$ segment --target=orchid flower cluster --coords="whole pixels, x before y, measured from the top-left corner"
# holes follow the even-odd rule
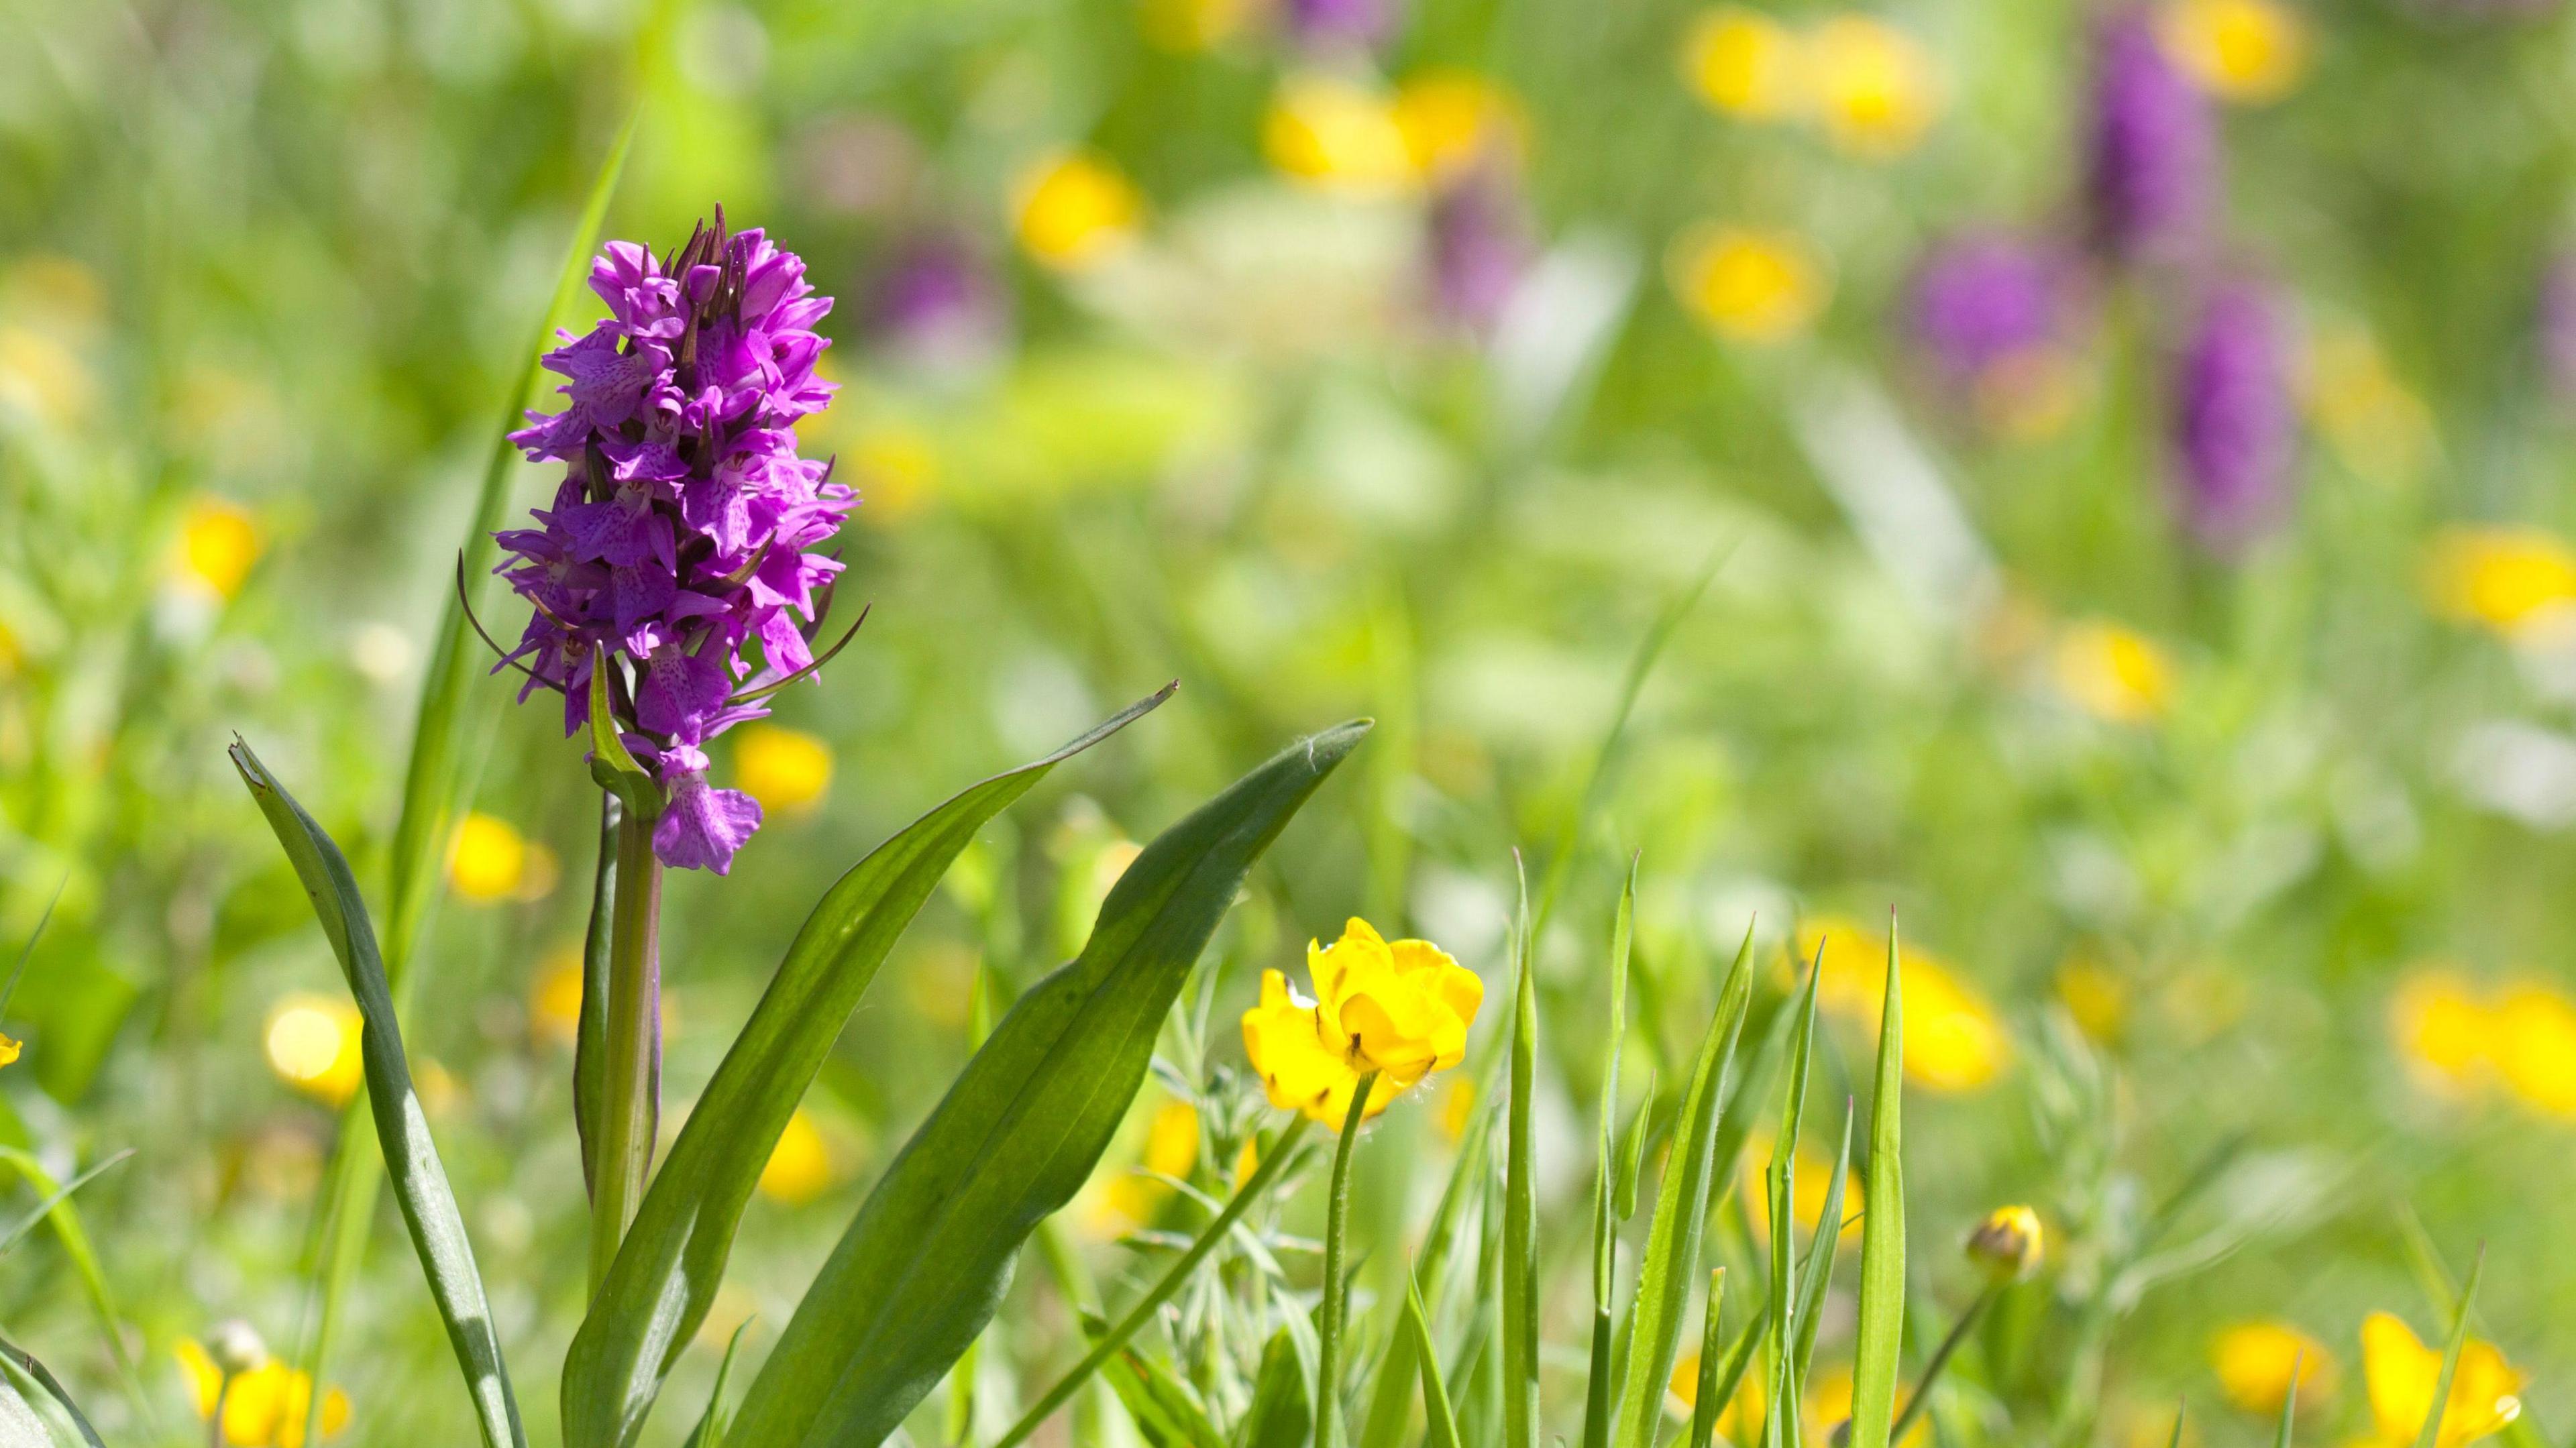
[[[722,212],[661,261],[635,242],[610,242],[592,267],[591,284],[612,315],[544,357],[570,404],[510,436],[531,459],[568,465],[551,507],[533,510],[537,525],[496,534],[509,559],[498,569],[534,610],[519,646],[503,660],[528,674],[521,701],[541,685],[563,693],[567,735],[588,726],[594,660],[608,660],[608,696],[623,743],[662,784],[667,798],[651,843],[663,865],[725,872],[762,817],[749,795],[708,785],[706,743],[729,727],[768,712],[759,701],[816,667],[812,643],[842,564],[813,550],[832,538],[858,499],[823,463],[799,457],[793,424],[826,408],[835,389],[814,370],[827,341],[811,330],[833,305],[805,280],[803,261],[754,229],[727,235]]]

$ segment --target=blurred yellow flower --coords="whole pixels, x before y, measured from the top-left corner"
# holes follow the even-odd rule
[[[2161,29],[2164,46],[2204,89],[2227,100],[2258,105],[2278,99],[2295,87],[2305,71],[2308,47],[2305,23],[2297,13],[2272,0],[2176,0],[2163,14]]]
[[[1748,1133],[1738,1168],[1755,1238],[1768,1245],[1771,1214],[1768,1171],[1777,1138],[1766,1129],[1756,1128]],[[1802,1142],[1796,1153],[1791,1205],[1793,1225],[1811,1237],[1818,1225],[1830,1186],[1830,1164],[1819,1152]],[[1862,1212],[1866,1200],[1863,1185],[1857,1174],[1846,1172],[1842,1236],[1855,1237],[1859,1224],[1854,1219]]]
[[[830,745],[817,736],[767,723],[754,723],[735,736],[735,783],[771,812],[786,815],[812,812],[829,792],[835,760]]]
[[[1454,1145],[1461,1140],[1473,1118],[1477,1099],[1475,1086],[1471,1077],[1461,1076],[1452,1079],[1443,1090],[1435,1119],[1442,1136]]]
[[[2556,536],[2535,528],[2508,526],[2454,526],[2439,531],[2428,550],[2422,581],[2429,606],[2438,615],[2454,621],[2479,624],[2510,635],[2576,605],[2576,552]]]
[[[289,1086],[334,1107],[347,1103],[363,1083],[362,1015],[354,1004],[342,998],[298,991],[281,998],[269,1011],[264,1032],[265,1054],[274,1073]]]
[[[2301,1408],[2315,1408],[2333,1396],[2337,1373],[2334,1356],[2321,1342],[2291,1324],[2276,1320],[2256,1320],[2230,1324],[2211,1337],[2209,1359],[2227,1400],[2240,1410],[2260,1415],[2277,1415],[2287,1394],[2295,1365]]]
[[[14,324],[0,326],[0,407],[21,411],[55,428],[78,422],[91,408],[97,390],[87,367],[71,349],[44,331]]]
[[[896,424],[871,427],[854,438],[848,451],[854,482],[865,504],[855,516],[878,525],[898,524],[919,514],[936,492],[940,471],[939,456],[931,440],[918,430]]]
[[[2378,1441],[2385,1448],[2401,1448],[2414,1443],[2433,1408],[2444,1353],[2421,1342],[2402,1320],[2387,1312],[2373,1312],[2361,1324],[2362,1363]],[[2437,1434],[2436,1448],[2458,1448],[2513,1423],[2522,1410],[2518,1393],[2523,1380],[2493,1344],[2472,1338],[2464,1344]]]
[[[1205,50],[1241,32],[1257,8],[1256,0],[1143,0],[1140,11],[1140,29],[1148,42],[1167,52],[1185,53]]]
[[[209,494],[192,499],[182,516],[179,533],[169,559],[170,577],[180,586],[225,602],[235,597],[265,547],[261,532],[251,512],[235,502]]]
[[[1683,71],[1694,92],[1707,104],[1720,112],[1752,120],[1778,121],[1803,112],[1808,102],[1808,77],[1804,45],[1790,29],[1765,13],[1729,4],[1704,12],[1694,25],[1684,46]]]
[[[1524,146],[1526,127],[1518,100],[1485,77],[1464,70],[1444,68],[1426,71],[1406,80],[1397,90],[1392,114],[1416,175],[1431,178],[1453,175],[1494,152],[1516,157]]]
[[[2363,328],[2348,326],[2321,331],[2310,349],[2307,368],[2306,405],[2338,459],[2357,475],[2378,483],[2395,485],[2417,476],[2435,451],[2432,419],[2426,405],[2394,376],[2379,348]]]
[[[1267,1086],[1270,1103],[1338,1128],[1347,1114],[1361,1074],[1378,1072],[1365,1112],[1370,1116],[1431,1072],[1452,1067],[1463,1059],[1466,1035],[1482,1003],[1483,982],[1437,947],[1423,940],[1386,941],[1363,920],[1351,918],[1344,936],[1328,949],[1310,940],[1308,966],[1318,997],[1312,1002],[1292,993],[1281,971],[1264,972],[1261,1003],[1241,1018],[1247,1054]]]
[[[567,1048],[577,1043],[580,1009],[584,986],[584,966],[582,946],[576,942],[550,951],[540,965],[529,996],[530,1029],[538,1041]]]
[[[1941,85],[1933,60],[1918,42],[1901,30],[1857,13],[1828,19],[1814,29],[1807,43],[1818,116],[1830,142],[1850,154],[1883,159],[1911,150],[1937,117],[1942,106]]]
[[[221,1440],[239,1448],[302,1448],[312,1395],[310,1376],[271,1357],[232,1377],[227,1387],[224,1375],[205,1346],[193,1339],[181,1339],[174,1350],[200,1419],[212,1420],[220,1398],[222,1407]],[[335,1386],[324,1394],[320,1427],[326,1439],[343,1431],[352,1415],[348,1398]]]
[[[1693,229],[1677,241],[1671,260],[1671,284],[1683,304],[1719,335],[1735,341],[1763,343],[1781,342],[1804,331],[1823,309],[1831,290],[1821,261],[1803,239],[1791,233],[1717,226]]]
[[[4,1033],[0,1033],[0,1067],[16,1062],[22,1054],[23,1044],[19,1040]]]
[[[1911,945],[1900,947],[1899,970],[1903,1001],[1902,1021],[1904,1068],[1910,1083],[1938,1092],[1961,1092],[1979,1088],[1999,1076],[2010,1058],[2009,1044],[1994,1010],[1938,957]],[[1819,987],[1820,1006],[1875,1032],[1882,1012],[1886,937],[1840,917],[1815,917],[1802,924],[1797,935],[1800,960],[1813,959],[1819,943],[1830,937]]]
[[[2023,1279],[2036,1270],[2045,1256],[2045,1232],[2035,1211],[2027,1205],[2010,1205],[1996,1209],[1983,1218],[1966,1241],[1965,1253],[1999,1282]]]
[[[1046,157],[1024,170],[1015,189],[1016,233],[1023,248],[1040,264],[1066,271],[1082,270],[1105,259],[1133,241],[1143,214],[1145,201],[1133,183],[1109,159],[1088,152],[1071,152]]]
[[[469,812],[459,823],[451,839],[445,870],[450,888],[460,899],[483,905],[505,900],[535,900],[550,893],[559,879],[560,867],[550,848],[526,838],[509,822],[481,812]]]
[[[2466,981],[2450,970],[2430,968],[2417,970],[2400,983],[2389,1004],[2389,1025],[2399,1053],[2418,1084],[2446,1094],[2458,1094],[2478,1084],[2491,1064],[2490,1041],[2496,1030],[2492,1014]]]
[[[2145,723],[2164,717],[2175,694],[2177,672],[2169,654],[2157,642],[2130,628],[2098,620],[2073,624],[2063,631],[2053,655],[2053,674],[2058,687],[2072,703],[2100,720],[2122,724]]]
[[[1817,1368],[1809,1381],[1802,1408],[1802,1419],[1808,1441],[1821,1444],[1831,1442],[1839,1426],[1850,1420],[1853,1395],[1853,1374],[1848,1363]],[[1929,1415],[1919,1417],[1898,1443],[1898,1448],[1928,1448],[1931,1426]]]
[[[1311,74],[1286,78],[1274,93],[1262,128],[1263,154],[1275,168],[1291,178],[1330,191],[1354,195],[1385,194],[1404,187],[1414,176],[1413,152],[1393,106],[1377,92],[1338,77]]]
[[[2058,998],[2086,1036],[2098,1043],[2112,1043],[2122,1035],[2130,1006],[2128,985],[2116,970],[2103,962],[2084,956],[2075,956],[2062,963],[2054,978]]]
[[[2555,989],[2528,983],[2508,991],[2490,1012],[2494,1060],[2506,1086],[2529,1107],[2558,1117],[2576,1119],[2576,1005]]]
[[[760,1192],[774,1200],[792,1206],[806,1204],[823,1194],[832,1184],[837,1174],[829,1144],[806,1108],[799,1106],[793,1111],[757,1181]]]
[[[1196,1110],[1187,1102],[1168,1100],[1158,1106],[1148,1122],[1146,1138],[1136,1169],[1110,1176],[1087,1214],[1086,1224],[1094,1237],[1109,1239],[1150,1224],[1156,1212],[1172,1189],[1162,1178],[1187,1179],[1198,1161],[1199,1123]],[[1245,1153],[1253,1153],[1252,1142],[1245,1142]],[[1245,1158],[1239,1153],[1238,1170]],[[1237,1180],[1248,1178],[1248,1169]]]

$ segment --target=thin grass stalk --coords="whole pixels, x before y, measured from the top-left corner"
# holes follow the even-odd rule
[[[1324,1253],[1324,1295],[1318,1341],[1316,1390],[1314,1394],[1315,1448],[1340,1448],[1342,1435],[1339,1377],[1339,1353],[1347,1308],[1344,1261],[1347,1226],[1349,1174],[1354,1147],[1379,1073],[1373,1069],[1359,1077],[1337,1144],[1329,1188]]]
[[[1896,1418],[1890,1433],[1891,1442],[1903,1442],[1906,1433],[1927,1408],[1932,1391],[1944,1369],[1999,1293],[2000,1285],[1989,1284],[1963,1312],[1936,1348],[1906,1403]]]
[[[991,1448],[1017,1448],[1107,1362],[1115,1356],[1165,1302],[1178,1293],[1199,1266],[1286,1167],[1311,1121],[1302,1115],[1294,1118],[1260,1160],[1253,1174],[1147,1293],[1095,1342],[1085,1357],[1063,1375]],[[1341,1150],[1336,1157],[1336,1182],[1340,1181],[1348,1153]]]
[[[1704,1311],[1703,1336],[1696,1379],[1689,1448],[1712,1448],[1717,1419],[1724,1405],[1719,1389],[1721,1346],[1721,1308],[1726,1269],[1722,1266],[1712,1269]]]

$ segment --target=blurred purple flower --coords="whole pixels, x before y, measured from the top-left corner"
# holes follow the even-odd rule
[[[547,368],[567,377],[568,407],[511,436],[531,458],[568,464],[551,508],[534,510],[536,526],[495,535],[510,559],[498,569],[535,610],[518,648],[507,657],[529,674],[520,699],[542,685],[563,690],[567,734],[586,725],[594,649],[612,660],[611,696],[626,743],[665,784],[669,801],[653,839],[664,864],[724,872],[761,817],[748,795],[707,786],[704,743],[733,724],[768,712],[742,693],[784,680],[813,663],[809,639],[841,564],[811,551],[835,534],[856,498],[828,478],[829,464],[799,458],[793,424],[827,406],[834,388],[814,375],[825,341],[810,329],[832,306],[805,281],[802,259],[774,247],[759,229],[726,235],[722,213],[668,259],[628,241],[607,244],[591,279],[612,317],[544,357]]]
[[[2139,8],[2108,18],[2096,27],[2088,150],[2088,198],[2094,242],[2122,261],[2171,260],[2196,252],[2207,235],[2218,199],[2220,157],[2216,121],[2210,101],[2162,50],[2150,14]]]
[[[2003,234],[1977,233],[1953,238],[1935,247],[1919,265],[1912,283],[1911,322],[1915,343],[1952,379],[1972,382],[1997,364],[2058,340],[2064,325],[2066,274],[2061,261],[2036,244]]]
[[[942,369],[967,368],[987,360],[1000,349],[1007,328],[1002,290],[987,258],[965,234],[952,230],[922,232],[897,244],[872,287],[871,318],[879,335],[918,362]]]
[[[1506,169],[1491,162],[1470,167],[1440,189],[1432,200],[1427,221],[1427,266],[1433,305],[1442,318],[1481,335],[1490,332],[1499,321],[1530,260],[1531,247],[1519,196]]]
[[[1401,0],[1285,0],[1281,12],[1290,35],[1306,46],[1318,49],[1372,48],[1390,37],[1397,25]]]
[[[2293,481],[2298,423],[2289,370],[2287,342],[2271,299],[2257,286],[2237,280],[2219,285],[2203,303],[2178,358],[2172,384],[2172,427],[2182,516],[2194,535],[2215,551],[2229,551],[2276,525],[2286,513]]]

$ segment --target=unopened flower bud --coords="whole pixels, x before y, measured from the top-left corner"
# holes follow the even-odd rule
[[[268,1355],[261,1337],[251,1325],[240,1319],[231,1319],[216,1325],[207,1336],[206,1345],[208,1357],[227,1378],[253,1371],[266,1362]]]
[[[1966,1243],[1966,1254],[1998,1283],[2024,1279],[2039,1266],[2044,1254],[2044,1232],[2036,1214],[2029,1206],[2017,1205],[1997,1208],[1980,1223]]]

